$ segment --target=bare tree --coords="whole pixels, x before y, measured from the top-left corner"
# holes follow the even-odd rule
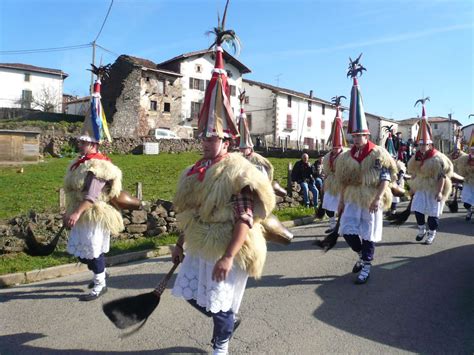
[[[59,95],[57,90],[53,88],[49,87],[43,86],[39,92],[33,96],[32,104],[36,107],[33,107],[41,110],[45,112],[55,112],[57,107],[59,107],[60,103]]]

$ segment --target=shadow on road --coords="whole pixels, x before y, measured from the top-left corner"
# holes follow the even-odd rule
[[[316,293],[323,300],[323,304],[315,310],[314,315],[317,319],[346,332],[403,350],[419,353],[473,353],[474,346],[474,245],[467,245],[424,257],[406,259],[398,262],[374,266],[369,283],[365,285],[353,285],[356,274],[348,274],[336,279],[332,282],[324,282],[316,289]]]
[[[77,355],[82,354],[157,354],[195,353],[206,354],[207,352],[202,349],[191,347],[173,347],[162,349],[139,351],[94,351],[82,349],[54,349],[38,347],[26,343],[45,337],[45,334],[33,333],[19,333],[8,335],[0,336],[0,354],[4,355],[31,354],[73,354]]]
[[[328,275],[326,276],[304,277],[288,278],[283,275],[264,275],[261,280],[256,280],[252,278],[248,278],[247,288],[262,287],[281,287],[297,285],[306,285],[308,284],[313,285],[317,285],[325,283],[334,280],[337,276]]]

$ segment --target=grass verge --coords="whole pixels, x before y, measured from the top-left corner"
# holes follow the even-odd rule
[[[25,272],[70,263],[74,263],[78,259],[68,254],[63,248],[48,256],[38,257],[32,257],[24,253],[6,254],[0,256],[0,275],[19,272]],[[153,237],[140,237],[135,239],[119,240],[113,241],[108,256],[116,255],[144,250],[156,249],[160,246],[172,244],[176,243],[178,236],[175,234],[169,234],[169,235]]]
[[[278,217],[280,221],[287,221],[310,216],[314,216],[314,208],[307,208],[303,206],[299,206],[297,207],[290,207],[280,210],[275,210],[273,213]]]

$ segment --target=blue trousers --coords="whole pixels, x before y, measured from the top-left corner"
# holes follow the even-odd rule
[[[313,195],[313,204],[315,207],[318,205],[318,201],[319,193],[318,189],[322,189],[323,183],[321,179],[317,177],[314,181],[308,182],[301,182],[300,184],[301,190],[302,188],[304,204],[308,206],[310,204],[309,199],[309,191],[311,191]]]
[[[429,230],[437,230],[439,225],[439,218],[437,217],[433,217],[429,216],[428,219],[428,224]],[[424,225],[425,223],[425,215],[419,212],[416,212],[415,210],[415,214],[416,220],[418,225]]]
[[[79,261],[87,265],[89,270],[90,270],[95,274],[99,274],[105,271],[105,256],[103,252],[98,258],[90,259],[79,258]]]
[[[221,311],[217,313],[213,313],[198,305],[196,300],[192,299],[187,301],[196,309],[208,317],[212,317],[214,325],[213,331],[212,342],[214,349],[219,349],[224,344],[229,341],[233,334],[234,326],[235,316],[232,310],[225,312]]]
[[[343,236],[346,241],[353,251],[358,253],[362,252],[362,260],[365,261],[370,262],[374,259],[375,246],[374,242],[362,239],[358,235],[352,234],[344,234]]]

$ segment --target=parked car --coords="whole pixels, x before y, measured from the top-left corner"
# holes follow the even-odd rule
[[[180,139],[174,132],[168,129],[158,128],[156,129],[154,129],[150,130],[149,134],[150,136],[154,136],[157,139]]]

